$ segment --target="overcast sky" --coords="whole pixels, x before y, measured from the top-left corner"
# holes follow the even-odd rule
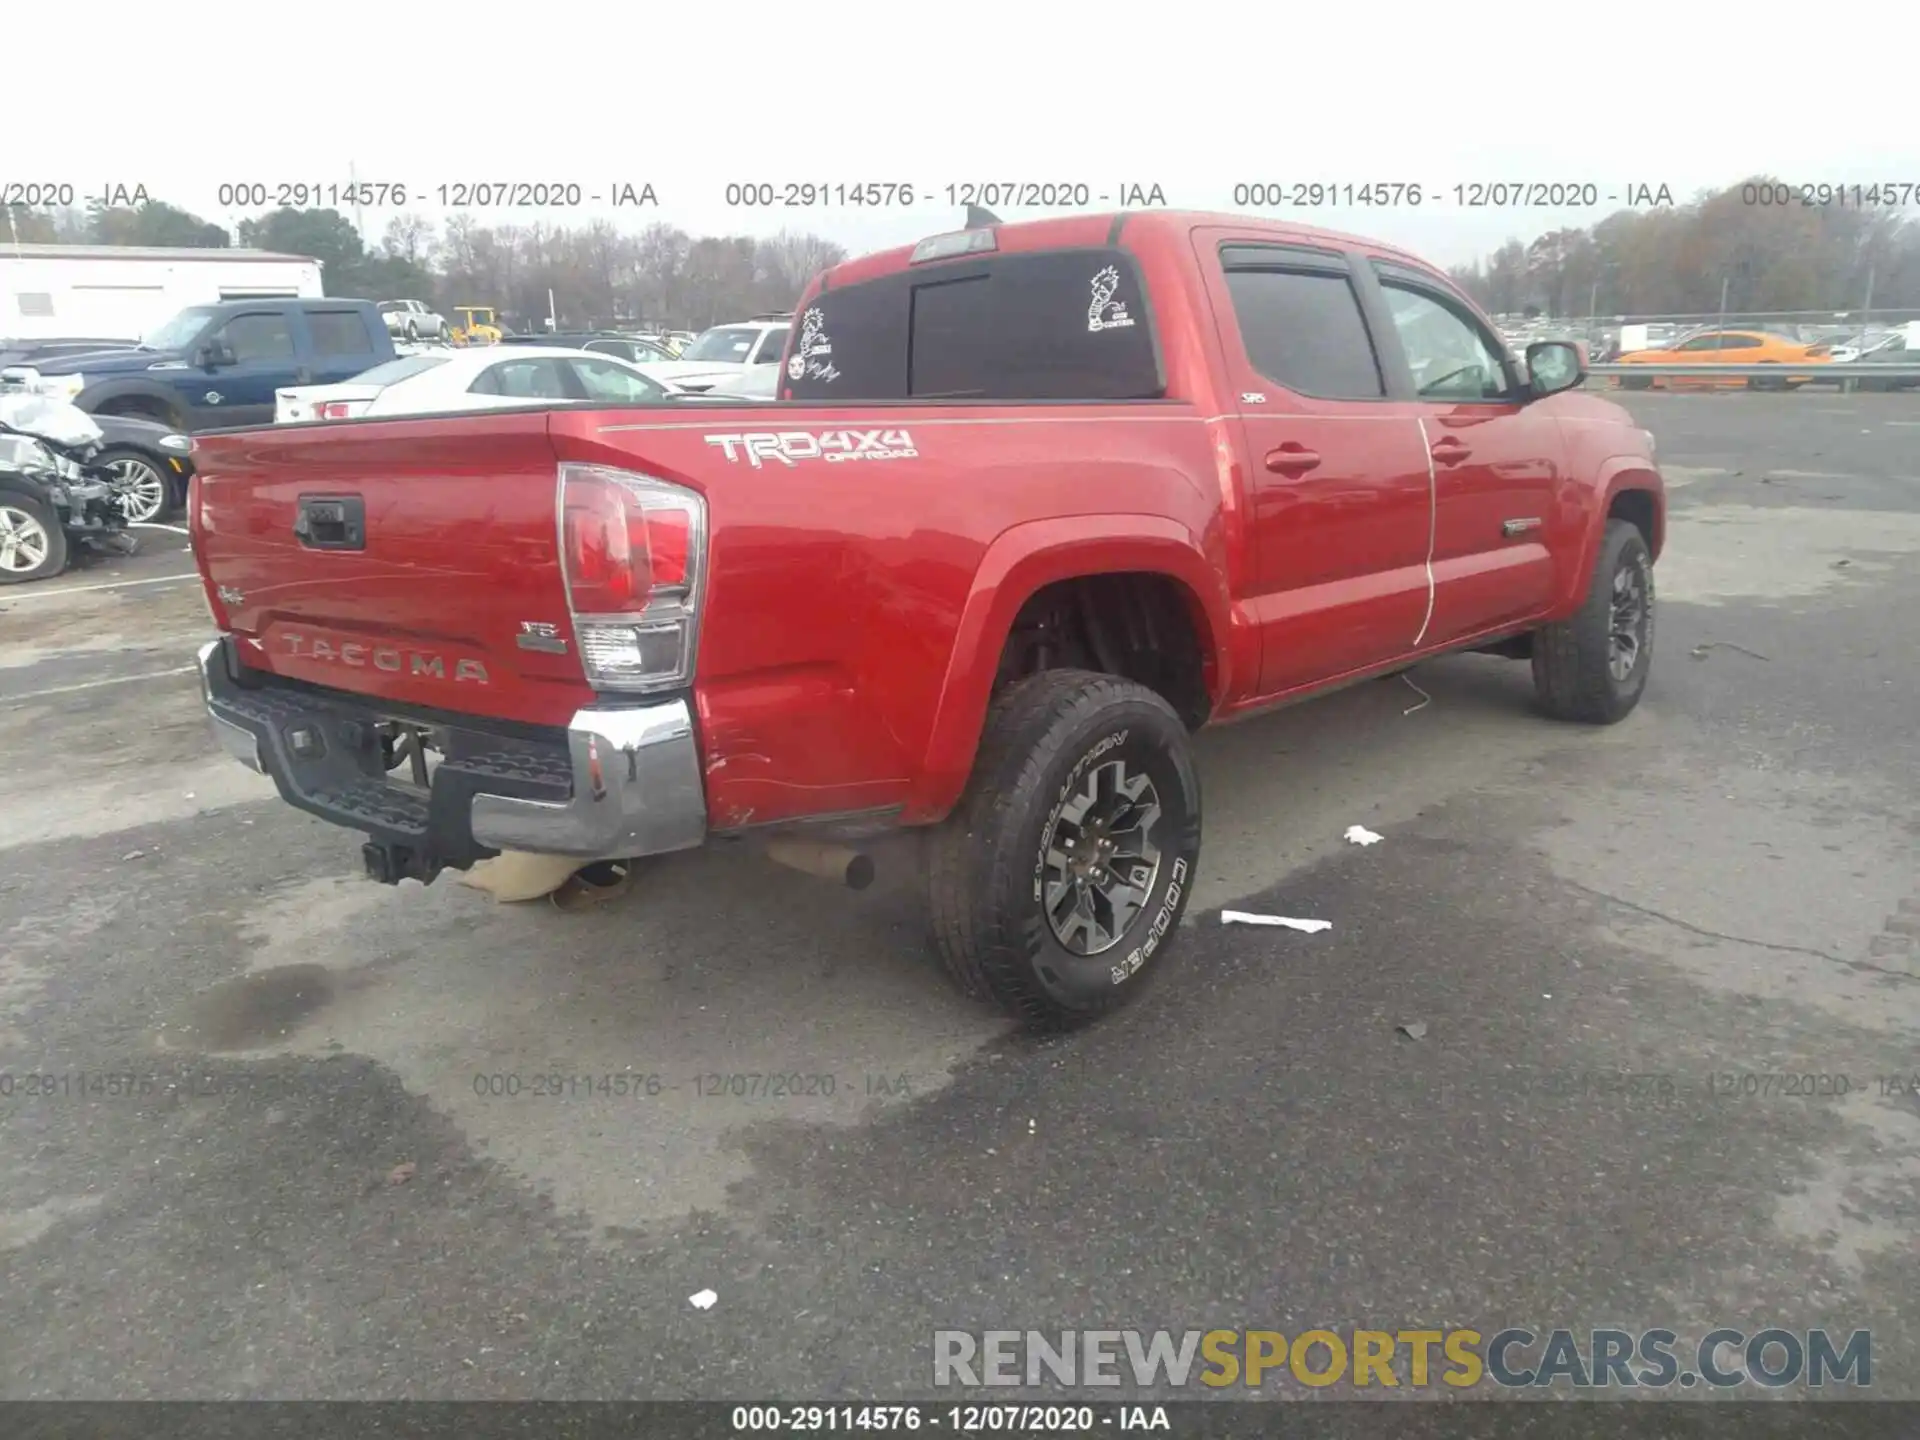
[[[413,192],[412,211],[441,219],[435,188],[470,181],[557,181],[603,199],[550,217],[672,222],[696,233],[814,230],[858,252],[953,228],[960,219],[944,188],[975,180],[1086,183],[1094,209],[1126,185],[1156,186],[1178,208],[1233,209],[1237,182],[1420,183],[1426,203],[1380,210],[1269,211],[1397,241],[1448,265],[1483,254],[1508,238],[1603,218],[1633,186],[1668,187],[1678,199],[1764,170],[1791,182],[1920,182],[1920,134],[1901,58],[1875,46],[1914,26],[1911,0],[1859,0],[1777,29],[1752,4],[1640,3],[1294,6],[1181,3],[1087,8],[1028,3],[767,4],[762,0],[645,0],[623,3],[414,0],[359,10],[198,0],[191,6],[24,5],[8,17],[7,111],[34,121],[10,128],[0,182],[70,182],[81,196],[132,184],[229,227],[249,213],[219,204],[222,183],[386,181]],[[728,208],[729,182],[899,182],[922,192],[911,210]],[[1495,181],[1593,183],[1603,199],[1597,210],[1469,209],[1454,202],[1452,186]],[[658,209],[616,210],[606,203],[618,184],[653,185]],[[493,210],[482,218],[526,224],[540,212]],[[376,238],[389,213],[369,209],[365,227]],[[1044,212],[1000,208],[1009,221]]]

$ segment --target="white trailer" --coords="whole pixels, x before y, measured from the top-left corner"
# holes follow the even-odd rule
[[[186,306],[252,298],[323,298],[321,262],[309,257],[253,250],[0,243],[0,337],[19,340],[67,338],[136,339]]]

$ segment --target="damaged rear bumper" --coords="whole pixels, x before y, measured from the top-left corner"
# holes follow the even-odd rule
[[[684,699],[579,710],[567,727],[483,727],[461,719],[384,711],[362,696],[279,682],[251,671],[245,684],[227,637],[200,647],[199,659],[204,699],[216,738],[229,755],[273,780],[287,803],[368,836],[367,866],[378,880],[430,879],[443,868],[461,868],[506,849],[593,860],[630,857],[693,848],[706,838],[707,816],[691,708]],[[381,727],[395,721],[429,732],[439,759],[425,787],[400,782],[388,770]]]

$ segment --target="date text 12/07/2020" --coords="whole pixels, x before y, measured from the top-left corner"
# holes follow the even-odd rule
[[[929,185],[901,182],[736,180],[725,184],[721,201],[730,208],[780,209],[903,208],[926,204],[1004,209],[1158,208],[1189,201],[1207,209],[1219,205],[1224,197],[1211,193],[1170,198],[1159,182],[1124,180],[1099,183],[1083,180],[978,180]],[[1442,185],[1393,180],[1321,180],[1266,180],[1235,183],[1225,199],[1235,209],[1397,208],[1577,208],[1616,205],[1643,208],[1675,205],[1674,191],[1666,183],[1575,181],[1476,181]]]
[[[480,209],[569,209],[595,205],[616,208],[657,208],[661,202],[655,186],[647,180],[615,179],[586,182],[571,180],[466,179],[422,185],[399,182],[308,178],[297,180],[257,180],[224,182],[216,188],[216,204],[225,209],[332,208],[340,207],[397,208],[424,204],[447,210]]]

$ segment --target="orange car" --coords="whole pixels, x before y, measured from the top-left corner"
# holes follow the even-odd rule
[[[1808,344],[1764,331],[1744,330],[1714,330],[1697,333],[1668,349],[1634,351],[1618,357],[1621,365],[1770,364],[1818,364],[1830,361],[1830,346]],[[1780,377],[1724,377],[1620,376],[1622,389],[1694,386],[1744,386],[1753,390],[1797,388],[1814,377],[1806,375],[1789,375]]]

